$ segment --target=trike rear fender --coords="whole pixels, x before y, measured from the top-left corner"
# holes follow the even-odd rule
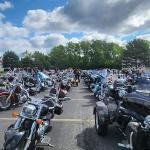
[[[102,119],[104,121],[108,120],[109,116],[109,114],[108,110],[107,105],[104,104],[106,103],[100,102],[96,102],[96,105],[94,109],[94,115],[96,112],[99,117],[99,119]]]

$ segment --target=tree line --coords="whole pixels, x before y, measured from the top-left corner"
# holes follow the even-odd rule
[[[35,53],[30,53],[27,51],[25,51],[23,56],[21,59],[15,52],[11,51],[6,51],[3,55],[3,66],[4,68],[9,67],[13,68],[20,67],[36,67],[48,69],[53,69],[55,68],[62,69],[70,67],[77,68],[85,69],[108,68],[114,68],[119,69],[122,67],[131,67],[150,66],[150,42],[140,39],[136,39],[123,46],[121,46],[115,43],[109,43],[105,41],[100,40],[86,41],[82,41],[78,43],[69,42],[66,46],[62,45],[55,46],[48,54],[44,54],[38,51],[34,52]]]

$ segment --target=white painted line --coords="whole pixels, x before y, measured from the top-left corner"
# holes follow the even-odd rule
[[[92,122],[95,120],[85,119],[86,120],[81,119],[52,119],[53,122]],[[0,121],[14,121],[17,119],[11,118],[0,118]]]
[[[0,118],[0,121],[13,121],[17,119],[14,118]]]
[[[95,120],[85,119],[87,120],[79,119],[52,119],[52,121],[57,122],[93,122]]]
[[[69,101],[87,101],[88,103],[89,99],[84,99],[78,98],[80,99],[72,99]],[[90,100],[92,100],[91,98]]]

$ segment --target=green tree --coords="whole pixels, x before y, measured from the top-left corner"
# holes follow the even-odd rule
[[[34,67],[34,59],[32,57],[32,53],[31,53],[26,50],[23,54],[23,58],[21,58],[21,63],[22,67]]]
[[[51,68],[50,57],[38,51],[35,51],[32,56],[32,57],[34,60],[34,64],[37,68],[38,67],[42,69],[45,68],[46,69],[50,69]]]
[[[59,46],[54,47],[49,54],[51,65],[52,63],[52,66],[62,69],[69,67],[67,61],[67,59],[65,51],[65,47],[63,45],[59,45]]]
[[[10,67],[13,68],[21,66],[20,65],[19,56],[18,58],[17,54],[14,54],[16,53],[12,51],[8,51],[4,53],[3,57],[2,61],[3,59],[3,67],[5,68]]]
[[[146,66],[150,66],[149,61],[150,63],[150,46],[148,41],[140,39],[136,39],[130,42],[126,45],[126,48],[124,52],[124,64],[126,64],[126,67],[133,67],[137,68],[143,65]]]
[[[66,55],[67,57],[67,61],[68,67],[70,65],[72,67],[76,68],[80,66],[81,57],[81,53],[80,44],[78,43],[69,42],[65,49],[65,54],[68,54]]]
[[[82,57],[80,66],[81,66],[82,69],[89,69],[91,65],[90,66],[91,57],[90,53],[91,47],[91,45],[89,41],[81,41],[80,44],[81,57]]]
[[[21,59],[21,63],[22,67],[26,67],[24,68],[29,67],[34,67],[34,62],[32,58],[27,56]]]

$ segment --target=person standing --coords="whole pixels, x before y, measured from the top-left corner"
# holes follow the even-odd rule
[[[76,80],[80,81],[80,73],[79,69],[74,69],[74,73],[75,79]]]

